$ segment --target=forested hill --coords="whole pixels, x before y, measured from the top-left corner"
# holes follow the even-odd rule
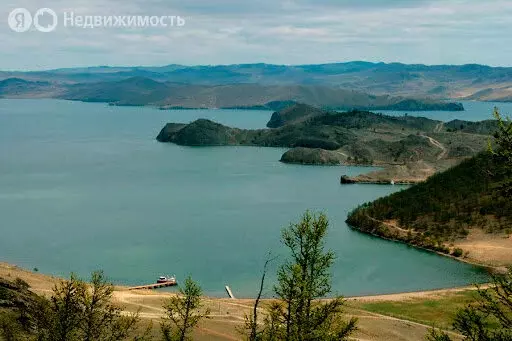
[[[488,232],[502,232],[512,228],[512,200],[499,193],[498,188],[506,179],[503,165],[495,163],[491,155],[486,152],[463,162],[445,172],[434,175],[425,182],[362,206],[353,211],[349,216],[347,221],[349,225],[358,230],[383,237],[404,241],[411,244],[447,253],[451,251],[446,245],[453,240],[467,236],[471,228],[481,228]]]

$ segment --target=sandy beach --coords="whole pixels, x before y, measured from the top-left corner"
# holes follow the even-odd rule
[[[347,316],[357,317],[359,321],[358,325],[359,329],[353,340],[390,340],[418,340],[422,340],[430,327],[428,324],[381,314],[361,309],[361,306],[367,303],[384,302],[402,302],[424,300],[432,300],[475,289],[474,287],[456,288],[417,292],[347,298]],[[245,315],[250,313],[253,303],[251,299],[227,299],[205,297],[204,301],[211,311],[211,318],[201,323],[194,336],[198,340],[241,340],[240,334],[236,330],[244,324]],[[143,321],[152,321],[157,336],[160,319],[164,316],[163,302],[174,294],[170,292],[145,290],[130,290],[126,287],[117,286],[113,296],[114,302],[120,305],[127,312],[139,311]],[[0,276],[9,280],[20,278],[29,283],[33,291],[42,295],[50,295],[55,284],[59,282],[59,278],[26,270],[11,264],[0,263]],[[456,340],[460,337],[456,334],[452,333]]]

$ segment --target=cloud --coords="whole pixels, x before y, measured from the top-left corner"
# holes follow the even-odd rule
[[[316,63],[358,60],[437,64],[444,63],[481,63],[495,65],[510,65],[509,57],[512,52],[512,3],[508,0],[424,0],[261,0],[257,1],[239,0],[190,0],[186,1],[150,0],[46,0],[43,5],[58,11],[60,19],[65,11],[81,15],[179,15],[187,18],[185,27],[161,28],[65,28],[60,25],[56,32],[45,34],[39,32],[13,33],[7,25],[7,15],[13,8],[24,7],[33,12],[43,6],[41,0],[8,0],[0,12],[0,37],[8,51],[0,56],[2,69],[33,69],[95,65],[219,64],[261,62],[285,64]]]

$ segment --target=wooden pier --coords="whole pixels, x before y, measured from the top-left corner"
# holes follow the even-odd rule
[[[225,289],[229,297],[229,298],[234,299],[235,299],[235,298],[230,287],[229,286],[225,286]]]
[[[168,287],[175,286],[178,284],[176,283],[171,282],[168,282],[164,283],[157,283],[139,286],[133,287],[128,288],[128,290],[151,290]]]

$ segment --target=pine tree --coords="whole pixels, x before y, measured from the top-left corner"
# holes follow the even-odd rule
[[[329,224],[327,218],[324,214],[314,215],[307,211],[299,223],[290,225],[282,230],[282,242],[290,252],[290,256],[278,270],[278,282],[274,289],[278,300],[272,303],[268,309],[264,324],[264,328],[259,332],[257,340],[277,340],[298,341],[321,340],[344,340],[356,330],[356,320],[352,319],[347,323],[343,318],[345,300],[341,297],[324,300],[319,300],[328,296],[331,292],[331,276],[330,269],[334,261],[334,252],[325,250],[325,239],[327,235]]]
[[[493,114],[498,122],[498,129],[494,134],[494,140],[497,147],[495,150],[489,142],[489,149],[497,162],[507,165],[503,168],[505,173],[504,175],[507,179],[501,187],[501,194],[509,198],[512,198],[512,121],[509,119],[504,119],[496,107]]]
[[[127,340],[131,337],[141,340],[145,338],[149,332],[149,327],[141,337],[135,331],[139,318],[137,313],[129,315],[122,314],[122,309],[112,304],[113,285],[107,281],[103,273],[100,271],[92,273],[90,285],[73,275],[67,280],[62,280],[54,287],[52,295],[49,300],[43,297],[39,297],[37,307],[28,314],[33,316],[34,332],[37,341],[85,341],[116,341]]]
[[[464,336],[464,340],[473,341],[512,341],[512,270],[506,275],[493,276],[493,285],[488,289],[484,289],[478,288],[478,297],[477,302],[459,311],[456,316],[453,325],[454,329]],[[428,341],[451,341],[450,337],[445,333],[433,329],[427,337]]]
[[[209,315],[209,309],[202,310],[202,290],[200,286],[189,277],[185,281],[184,287],[180,287],[178,295],[170,298],[164,306],[167,315],[161,325],[162,334],[165,341],[180,341],[191,340],[190,334],[200,321]]]

